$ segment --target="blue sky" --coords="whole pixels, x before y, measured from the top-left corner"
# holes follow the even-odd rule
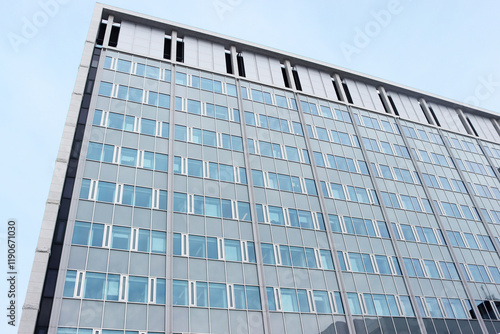
[[[224,34],[322,61],[494,111],[500,111],[500,40],[497,35],[500,30],[500,3],[496,1],[475,2],[462,0],[428,1],[395,0],[389,1],[356,1],[338,0],[298,1],[230,0],[136,1],[122,0],[105,2],[111,5]],[[95,2],[70,0],[43,0],[39,1],[11,1],[4,4],[0,24],[2,35],[0,42],[2,117],[0,139],[3,162],[0,166],[1,189],[0,196],[0,226],[1,254],[6,254],[5,241],[7,218],[16,218],[18,223],[18,315],[23,302],[64,123]],[[5,281],[0,279],[0,308],[7,304]],[[2,320],[0,324],[3,333],[16,333]],[[3,269],[6,259],[0,259]]]

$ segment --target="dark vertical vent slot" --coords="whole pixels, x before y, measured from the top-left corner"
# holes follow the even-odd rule
[[[429,118],[427,113],[425,112],[424,108],[420,102],[419,104],[421,109],[426,119],[429,124],[432,124],[432,122]]]
[[[175,60],[176,60],[181,63],[185,62],[184,61],[184,40],[181,38],[177,38],[177,53],[175,56]]]
[[[172,42],[171,37],[166,35],[164,39],[164,43],[163,58],[166,59],[170,60],[171,58],[171,52]]]
[[[117,47],[118,40],[120,28],[120,25],[118,24],[113,24],[111,31],[110,37],[108,45],[112,47]]]
[[[332,78],[332,82],[334,90],[336,94],[337,99],[338,101],[342,101],[342,99],[339,91],[338,90],[335,80],[335,79]]]
[[[105,21],[103,20],[100,24],[98,29],[98,33],[97,36],[96,43],[98,46],[102,46],[103,45],[105,33],[107,25],[107,21]]]
[[[176,57],[176,61],[179,62],[184,62],[184,43],[182,39],[177,39],[177,44]]]
[[[292,71],[293,78],[295,83],[296,89],[302,91],[302,89],[299,76],[297,71],[296,68],[293,68]]]
[[[349,89],[346,82],[344,81],[342,81],[342,85],[344,89],[348,102],[352,104],[353,102]]]
[[[281,65],[281,70],[285,86],[285,87],[290,88],[291,88],[286,69],[284,65]]]
[[[242,55],[240,54],[242,53],[238,53],[237,55],[237,59],[238,71],[239,76],[244,77],[246,77],[245,71],[244,60]]]
[[[471,128],[475,135],[475,136],[479,137],[478,133],[477,132],[471,121],[467,116],[466,119]]]
[[[49,322],[51,316],[52,306],[57,279],[57,274],[59,270],[62,251],[71,202],[71,198],[74,188],[74,184],[80,152],[81,145],[86,122],[79,122],[74,133],[72,150],[67,168],[55,227],[54,228],[50,254],[48,261],[48,266],[45,277],[41,300],[34,333],[39,334],[47,334]],[[93,61],[100,58],[101,48],[95,48],[91,65],[87,79],[87,85],[95,80],[95,75],[98,65],[98,61]],[[90,101],[90,93],[84,93],[80,107],[80,112],[87,114]]]
[[[229,74],[233,74],[232,58],[231,55],[230,51],[226,50],[225,52],[225,56],[226,72]]]
[[[393,99],[392,100],[392,96],[388,95],[388,98],[391,105],[395,114],[395,115],[400,116],[400,115],[397,109]]]
[[[382,94],[381,96],[380,92],[377,91],[379,98],[386,113],[390,114],[390,112],[387,108],[387,107],[382,98]]]
[[[441,127],[441,125],[435,113],[434,112],[433,108],[429,106],[429,109],[433,118],[434,119],[437,126]]]

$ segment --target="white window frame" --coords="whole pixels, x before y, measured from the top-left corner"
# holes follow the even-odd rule
[[[314,313],[318,312],[316,310],[316,307],[314,299],[313,290],[311,289],[306,289],[306,291],[308,299],[309,304],[310,312]]]
[[[156,278],[152,277],[149,277],[148,280],[148,303],[156,303]]]
[[[104,224],[103,238],[102,247],[105,248],[111,248],[111,242],[112,228],[113,226],[109,224]]]
[[[115,193],[115,197],[114,201],[116,204],[120,204],[122,203],[123,195],[123,190],[124,184],[118,183],[116,184]]]
[[[83,292],[84,288],[85,276],[86,272],[81,270],[77,270],[77,272],[75,280],[75,284],[74,288],[73,295],[75,298],[83,298]]]
[[[139,228],[131,228],[130,248],[130,249],[132,251],[137,251],[138,247],[138,246]]]
[[[283,309],[282,310],[281,292],[279,288],[275,287],[273,287],[274,293],[275,303],[277,312],[278,311],[282,311]]]
[[[155,209],[159,209],[160,193],[160,189],[154,189],[153,187],[152,192],[153,197],[152,200],[153,200],[152,204],[152,208]]]
[[[228,284],[226,285],[227,293],[227,301],[228,309],[234,309],[235,307],[234,287],[234,285],[232,284]]]
[[[238,211],[238,209],[237,205],[238,205],[237,201],[233,200],[231,200],[232,216],[233,219],[239,220]]]
[[[225,258],[225,243],[223,238],[219,237],[217,237],[217,243],[218,259],[220,260],[224,260]]]
[[[121,274],[120,276],[119,291],[119,301],[126,301],[128,298],[128,275]]]
[[[188,305],[191,306],[197,306],[196,285],[196,281],[192,280],[189,280],[188,283]]]
[[[273,244],[274,253],[275,259],[275,263],[278,265],[282,265],[281,255],[280,250],[280,245],[276,244]]]

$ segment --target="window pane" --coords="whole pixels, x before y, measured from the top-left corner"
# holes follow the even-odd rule
[[[105,282],[106,274],[100,273],[95,273],[87,272],[85,276],[84,294],[83,295],[84,298],[95,299],[104,299],[104,294]]]
[[[98,182],[97,195],[97,199],[98,201],[109,202],[114,202],[116,184],[112,183],[100,181]]]
[[[188,304],[188,282],[186,281],[173,280],[173,305],[183,306],[187,306]]]
[[[165,232],[157,231],[152,231],[151,234],[151,252],[165,254],[166,250],[166,234]]]
[[[117,249],[129,250],[130,240],[130,228],[126,227],[113,226],[112,230],[112,234],[111,247]]]
[[[112,300],[116,301],[120,298],[119,297],[120,275],[116,275],[108,274],[107,280],[106,291],[106,299],[108,300]]]
[[[88,245],[89,239],[91,223],[88,223],[76,221],[73,233],[72,243],[74,244],[83,245]]]
[[[209,291],[210,307],[228,308],[227,307],[226,286],[225,284],[213,283],[209,283]]]
[[[241,261],[241,250],[240,241],[236,240],[232,240],[226,239],[224,241],[224,248],[226,260],[231,261]]]
[[[296,291],[293,289],[287,289],[283,288],[279,290],[281,290],[281,294],[282,308],[284,312],[297,312],[299,311],[298,307]]]

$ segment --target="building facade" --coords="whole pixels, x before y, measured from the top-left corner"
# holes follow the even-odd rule
[[[500,143],[500,115],[305,58],[174,23],[102,5],[97,5],[86,42],[53,178],[19,330],[22,334],[263,333],[494,333],[500,332]]]

